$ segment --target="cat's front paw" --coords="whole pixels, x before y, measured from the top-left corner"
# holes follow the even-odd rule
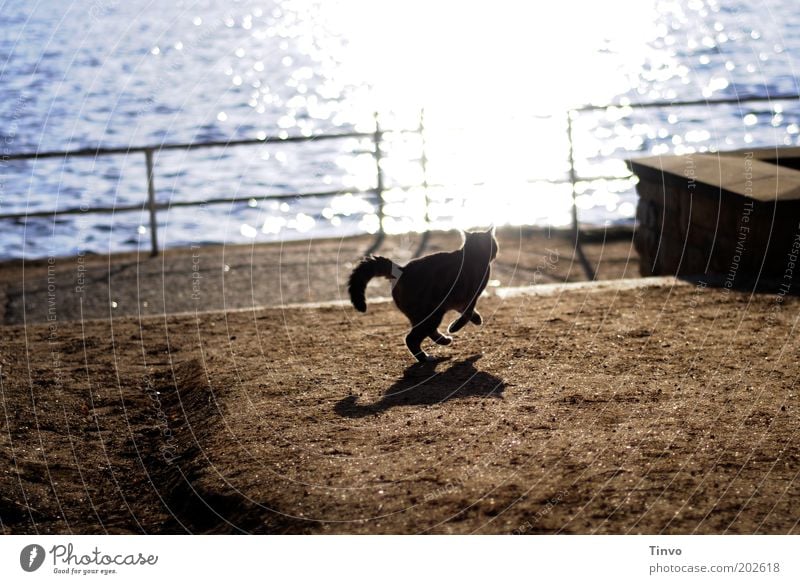
[[[471,322],[476,325],[481,325],[483,322],[481,315],[476,311],[474,311],[470,319]]]

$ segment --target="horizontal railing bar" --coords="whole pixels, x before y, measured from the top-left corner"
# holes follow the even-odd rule
[[[147,203],[146,202],[136,205],[129,205],[110,207],[89,207],[84,209],[78,208],[70,208],[61,210],[35,211],[20,213],[0,214],[0,220],[18,219],[67,215],[90,214],[99,214],[103,213],[112,214],[116,212],[124,212],[137,210],[142,211],[147,210]]]
[[[323,191],[302,193],[261,195],[261,196],[214,198],[201,201],[175,201],[164,203],[157,203],[154,207],[158,210],[167,210],[174,207],[185,207],[224,204],[248,203],[253,200],[277,200],[307,198],[319,198],[330,197],[347,194],[375,194],[376,189],[343,189],[332,191]],[[115,213],[135,211],[143,211],[147,209],[147,202],[136,205],[125,205],[113,207],[101,207],[71,208],[53,211],[38,211],[23,213],[0,214],[0,220],[67,215]]]
[[[243,197],[226,197],[210,199],[199,201],[173,201],[169,203],[157,203],[156,209],[163,210],[175,207],[185,207],[232,203],[243,203],[253,201],[310,198],[320,198],[350,194],[375,194],[376,188],[369,189],[343,189],[332,191],[325,191],[285,194],[275,194]],[[70,215],[75,214],[125,212],[145,209],[146,205],[127,205],[114,207],[92,207],[85,209],[69,209],[54,211],[39,211],[27,213],[0,214],[0,220],[33,217],[43,217],[57,215]],[[578,177],[576,182],[580,183],[601,181],[628,180],[636,176],[631,173],[624,175],[601,175],[582,177]],[[569,184],[570,180],[566,178],[559,179],[545,178],[531,178],[521,182],[528,184],[542,183],[555,184]],[[404,191],[423,188],[422,185],[387,185],[384,191],[400,190]],[[441,183],[428,183],[426,187],[439,189],[444,188],[457,189],[459,185]],[[466,187],[490,187],[492,183],[483,181],[460,185]]]
[[[595,111],[601,111],[613,108],[623,108],[642,109],[653,108],[684,107],[706,105],[737,105],[744,102],[765,102],[795,100],[800,100],[800,94],[780,94],[782,95],[764,96],[751,96],[711,100],[706,99],[671,101],[635,102],[627,104],[621,103],[617,104],[599,105],[587,105],[571,108],[570,111],[582,112]]]
[[[610,175],[604,176],[600,176],[578,177],[576,183],[606,180],[606,181],[617,180],[626,180],[636,176],[632,173],[620,176],[614,176]],[[492,182],[483,181],[453,186],[453,184],[435,183],[427,183],[427,188],[445,188],[456,189],[460,186],[471,187],[485,187],[492,186]],[[530,178],[519,182],[527,184],[545,183],[557,185],[558,184],[570,184],[570,179],[566,177],[561,179],[541,178]],[[423,185],[401,186],[390,185],[385,188],[386,191],[397,190],[407,190],[423,188]]]
[[[376,193],[376,188],[369,189],[343,189],[332,191],[325,191],[285,194],[275,194],[243,197],[225,197],[209,199],[198,201],[172,201],[168,203],[157,203],[155,207],[158,211],[176,207],[188,207],[232,203],[247,203],[251,201],[333,197],[346,194],[362,195]],[[90,214],[122,212],[126,212],[146,209],[146,203],[138,205],[127,205],[112,207],[71,208],[62,210],[38,211],[23,213],[0,214],[0,220],[63,215]],[[579,177],[577,182],[586,182],[620,180],[626,180],[632,178],[633,174],[621,176],[601,176]],[[569,184],[569,179],[532,178],[521,182],[528,184],[543,183],[554,184]],[[420,185],[391,185],[385,187],[384,191],[400,190],[405,191],[424,188]],[[467,187],[491,187],[491,182],[482,181],[461,185]],[[437,183],[429,183],[428,188],[445,188],[458,189],[451,184]]]
[[[372,138],[373,133],[347,132],[348,133],[324,134],[313,136],[291,136],[284,138],[273,137],[236,140],[180,143],[169,143],[156,146],[136,146],[112,148],[103,148],[60,151],[48,151],[10,154],[2,156],[3,161],[63,157],[91,157],[122,154],[141,153],[148,151],[157,152],[168,150],[189,150],[220,147],[307,142],[315,142],[327,140],[350,138]]]
[[[59,151],[48,151],[10,154],[0,157],[2,161],[65,157],[92,157],[123,154],[142,153],[147,151],[156,152],[167,150],[188,150],[248,145],[280,144],[285,143],[312,142],[349,138],[370,139],[374,138],[374,132],[341,132],[343,133],[323,134],[304,136],[272,137],[248,139],[179,143],[169,143],[158,145],[122,147],[112,148],[93,148]],[[418,131],[411,129],[398,129],[396,130],[382,130],[382,134],[394,134],[414,133]]]
[[[225,197],[209,199],[202,201],[174,201],[167,204],[162,203],[162,208],[198,206],[219,204],[248,202],[254,200],[258,201],[265,200],[273,200],[333,197],[348,194],[364,194],[375,193],[377,189],[341,189],[333,191],[322,191],[287,194],[275,194],[245,197]]]
[[[576,182],[580,183],[581,182],[609,181],[616,180],[627,180],[633,178],[635,175],[632,173],[624,175],[604,175],[592,176],[584,177],[578,176]]]
[[[142,153],[148,151],[158,152],[164,150],[188,150],[221,147],[321,141],[348,138],[373,138],[373,132],[344,132],[339,133],[304,136],[273,137],[233,140],[225,140],[201,142],[171,143],[156,145],[109,148],[89,148],[74,150],[33,152],[8,154],[1,157],[2,161],[63,157],[93,157],[107,155]],[[674,101],[636,102],[626,104],[586,105],[571,108],[570,111],[580,112],[601,111],[613,108],[660,108],[711,105],[734,105],[746,102],[765,102],[795,100],[800,100],[800,94],[782,94],[770,96],[750,96],[722,99],[705,99]],[[402,133],[415,133],[416,129],[400,129],[396,130],[382,130],[383,134]]]

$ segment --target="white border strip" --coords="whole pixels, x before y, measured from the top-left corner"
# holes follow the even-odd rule
[[[666,288],[672,288],[678,286],[691,286],[690,282],[678,279],[672,276],[661,276],[657,277],[648,277],[610,280],[588,281],[534,285],[521,287],[498,288],[494,295],[502,299],[512,298],[522,296],[550,296],[573,291],[596,292],[629,290],[633,289],[661,287]]]

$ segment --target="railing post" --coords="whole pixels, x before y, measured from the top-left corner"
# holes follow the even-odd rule
[[[576,200],[577,194],[576,189],[577,177],[575,169],[572,121],[573,110],[567,110],[567,127],[568,149],[569,171],[569,179],[571,187],[571,197],[572,205],[571,210],[572,222],[572,226],[576,241],[579,237],[579,226]]]
[[[595,280],[595,272],[584,252],[581,243],[581,238],[576,200],[577,196],[576,186],[577,182],[577,174],[575,169],[572,118],[575,110],[567,110],[567,129],[569,164],[569,178],[571,186],[572,206],[571,212],[572,216],[572,226],[574,234],[575,246],[575,252],[584,270],[586,276],[589,281]]]
[[[145,149],[145,155],[147,178],[148,197],[147,206],[148,204],[151,238],[151,257],[157,256],[159,252],[158,248],[157,233],[157,213],[155,196],[154,177],[153,152],[152,149]]]
[[[381,166],[382,154],[381,149],[382,137],[382,131],[380,126],[378,114],[375,112],[375,129],[374,136],[376,171],[376,191],[379,205],[378,209],[379,225],[379,231],[383,234],[384,204],[384,180]]]
[[[428,162],[425,135],[425,111],[423,107],[420,111],[418,132],[421,140],[421,158],[420,158],[423,182],[422,184],[425,196],[425,219],[426,227],[430,222],[429,206],[430,205],[428,177],[427,174],[427,164]]]
[[[427,170],[427,153],[425,137],[425,126],[424,121],[425,111],[423,107],[420,111],[418,132],[421,140],[421,156],[420,160],[423,180],[422,185],[424,190],[425,204],[425,214],[424,218],[425,224],[425,230],[422,235],[420,242],[414,253],[414,257],[419,257],[423,252],[427,246],[430,236],[430,203],[429,188]]]
[[[376,194],[378,201],[378,213],[379,228],[375,239],[370,247],[366,252],[367,256],[377,250],[383,241],[385,235],[384,228],[384,179],[381,164],[382,157],[381,148],[381,144],[383,135],[379,121],[379,115],[376,111],[374,115],[375,123],[375,130],[373,135],[374,147],[374,156],[376,164]]]

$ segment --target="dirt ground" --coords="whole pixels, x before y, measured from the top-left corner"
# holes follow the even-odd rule
[[[799,299],[664,283],[642,287],[570,287],[548,294],[485,298],[479,303],[486,324],[464,328],[451,346],[431,348],[444,361],[413,367],[402,341],[407,324],[390,304],[373,303],[365,316],[346,306],[283,308],[45,323],[1,326],[0,529],[5,533],[605,533],[800,533],[800,447],[796,319]]]

